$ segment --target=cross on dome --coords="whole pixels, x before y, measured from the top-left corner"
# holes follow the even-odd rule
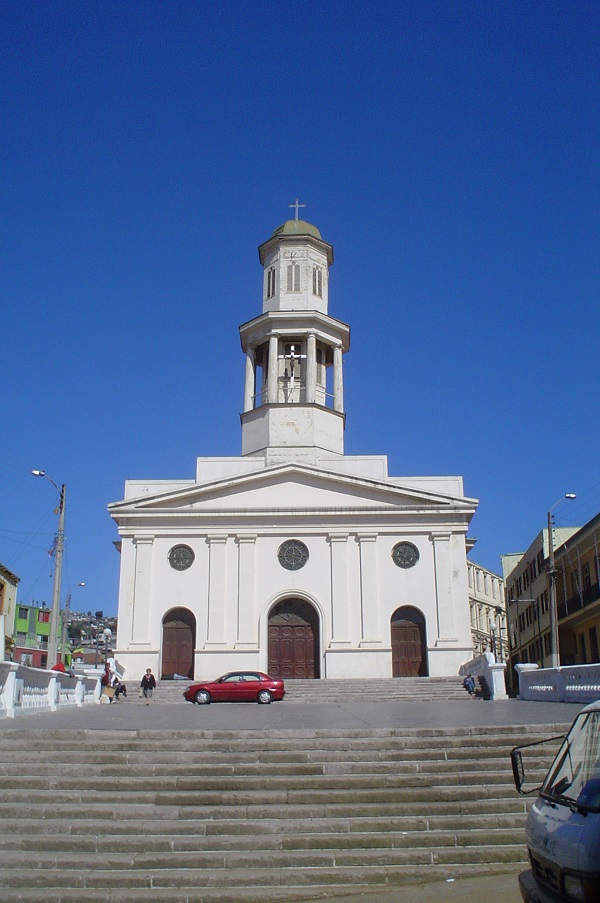
[[[298,199],[296,199],[294,204],[291,204],[287,206],[290,208],[294,208],[295,210],[295,219],[297,222],[298,218],[298,212],[300,207],[302,207],[303,208],[307,206],[304,204],[300,204]]]

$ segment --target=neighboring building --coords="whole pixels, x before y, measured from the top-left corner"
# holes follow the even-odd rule
[[[600,662],[599,646],[600,641],[600,513],[582,527],[555,550],[555,567],[557,571],[556,590],[558,618],[560,661],[562,665],[591,663]]]
[[[18,604],[15,611],[14,632],[14,646],[13,657],[14,661],[37,668],[47,668],[47,655],[51,618],[51,609],[43,604],[39,606]],[[59,637],[61,630],[62,617],[59,626]]]
[[[525,553],[513,553],[501,556],[505,588],[508,620],[509,650],[511,666],[521,663],[536,663],[541,667],[548,666],[551,646],[548,581],[547,574],[549,548],[548,543],[548,532],[547,528],[539,533]],[[554,527],[553,545],[556,550],[577,531],[578,527]]]
[[[344,449],[343,355],[350,346],[350,327],[328,314],[329,271],[334,251],[314,226],[297,219],[282,224],[258,250],[264,273],[262,312],[239,328],[246,362],[240,457],[198,458],[194,480],[127,480],[124,500],[108,506],[122,539],[116,655],[130,680],[139,678],[149,666],[161,677],[210,678],[234,668],[257,668],[285,678],[323,678],[457,675],[460,665],[472,657],[465,537],[478,501],[464,496],[462,477],[389,477],[386,455],[345,456]]]
[[[5,658],[5,645],[6,637],[12,637],[17,595],[17,589],[20,578],[14,574],[10,570],[0,563],[0,629],[2,660]]]
[[[467,559],[469,600],[473,649],[474,655],[479,655],[486,651],[493,652],[498,661],[506,661],[508,657],[508,641],[503,578],[491,571]]]

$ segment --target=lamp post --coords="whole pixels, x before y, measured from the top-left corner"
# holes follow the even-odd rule
[[[65,483],[60,487],[42,470],[31,470],[32,475],[46,478],[57,490],[60,496],[58,529],[56,534],[54,547],[55,561],[51,618],[46,667],[49,671],[59,662],[58,645],[62,564],[64,539],[66,488]]]
[[[559,641],[558,634],[558,617],[556,605],[556,576],[554,552],[553,529],[553,521],[552,510],[564,499],[572,500],[576,498],[576,494],[572,493],[566,493],[548,510],[548,567],[547,572],[549,601],[551,646],[550,651],[550,667],[555,668],[560,667]]]
[[[497,661],[504,662],[504,656],[502,642],[502,616],[503,610],[501,606],[496,606],[495,610],[496,616],[496,624],[498,635],[498,641],[499,655],[500,656],[496,655]]]
[[[104,663],[106,667],[106,663],[107,665],[108,651],[110,642],[112,635],[112,631],[108,628],[103,629],[104,645]]]

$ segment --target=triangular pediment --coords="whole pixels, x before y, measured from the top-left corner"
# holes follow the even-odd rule
[[[182,512],[245,512],[273,510],[330,511],[334,510],[397,509],[473,511],[477,501],[472,499],[458,498],[394,482],[351,476],[304,465],[285,464],[271,466],[260,470],[202,484],[187,485],[182,489],[130,499],[109,505],[110,513],[118,520],[120,514]]]

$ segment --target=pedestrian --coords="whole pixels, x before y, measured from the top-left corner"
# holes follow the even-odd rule
[[[463,686],[467,691],[472,698],[475,694],[475,681],[470,672],[463,681]]]
[[[108,697],[110,703],[112,704],[115,693],[114,689],[112,686],[112,676],[108,664],[105,664],[104,672],[101,678],[102,695]]]
[[[151,669],[147,668],[145,674],[142,679],[140,684],[144,698],[146,699],[146,705],[149,705],[153,694],[153,690],[156,688],[156,681]]]

